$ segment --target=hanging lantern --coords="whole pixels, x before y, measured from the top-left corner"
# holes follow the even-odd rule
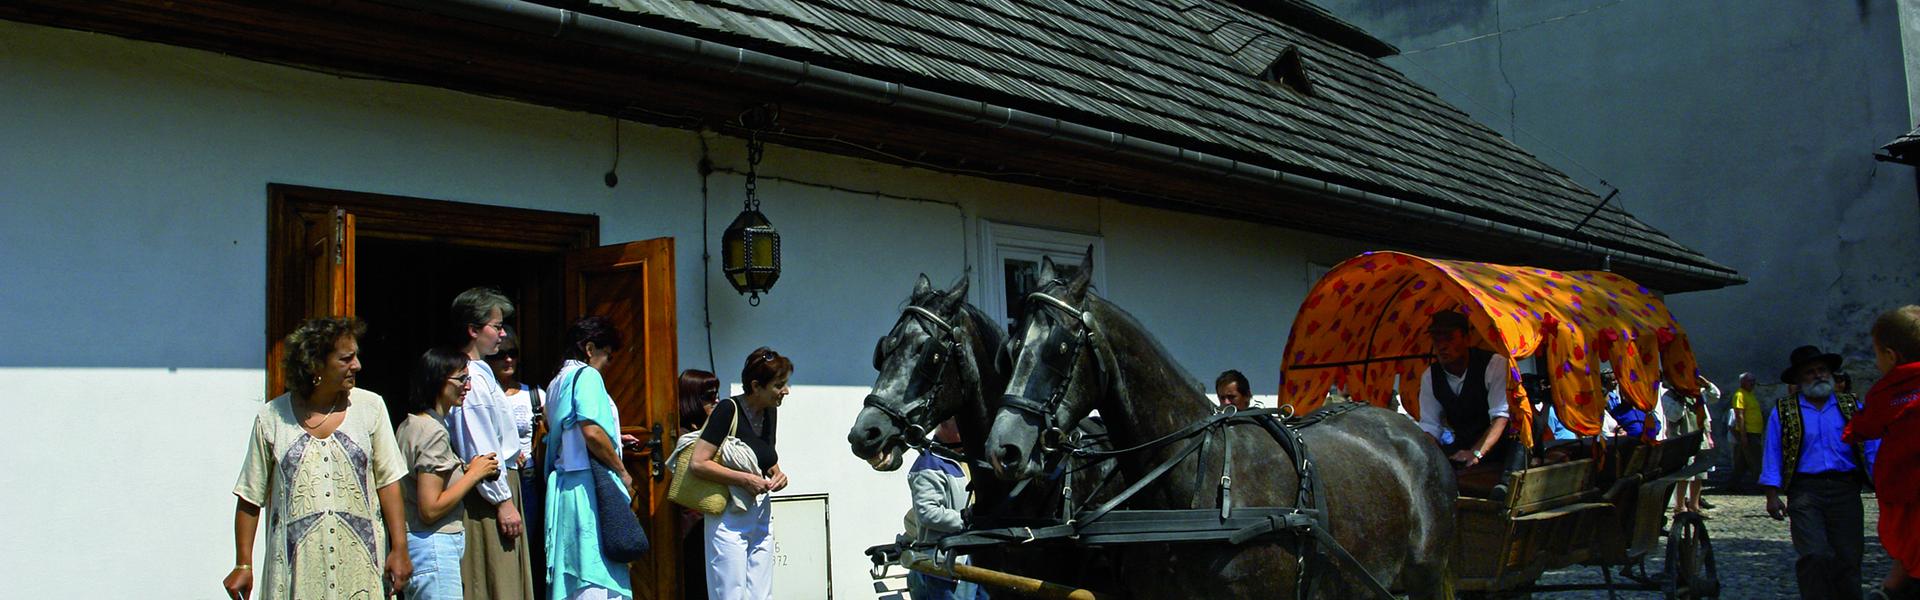
[[[722,240],[723,273],[737,292],[749,296],[749,305],[758,306],[760,293],[769,291],[780,275],[780,235],[760,210],[757,192],[757,165],[761,159],[763,148],[756,131],[750,138],[748,144],[748,166],[745,207],[724,232]]]

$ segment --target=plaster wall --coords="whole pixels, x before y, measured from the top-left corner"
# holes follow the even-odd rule
[[[0,172],[0,336],[0,387],[8,390],[9,419],[0,419],[0,447],[18,459],[0,475],[0,527],[10,538],[0,550],[0,576],[19,597],[65,597],[77,581],[98,597],[207,597],[231,563],[232,484],[264,379],[267,183],[280,183],[600,215],[603,243],[661,237],[676,239],[680,368],[712,368],[732,385],[740,358],[761,344],[778,348],[798,364],[780,438],[793,494],[829,493],[835,598],[872,597],[861,549],[891,540],[908,505],[902,473],[874,473],[845,453],[844,432],[874,376],[868,361],[873,341],[892,324],[918,272],[949,283],[976,259],[980,219],[1094,233],[1106,240],[1108,296],[1132,310],[1200,380],[1228,367],[1246,371],[1258,392],[1271,396],[1289,323],[1307,287],[1306,263],[1330,264],[1365,249],[1345,240],[773,146],[761,168],[765,211],[782,231],[785,273],[761,307],[748,307],[701,256],[740,207],[741,139],[627,123],[621,127],[620,186],[604,187],[601,176],[613,159],[610,119],[442,90],[330,75],[106,36],[0,22]],[[703,208],[698,163],[704,152],[718,165]]]
[[[1915,301],[1920,275],[1920,203],[1912,167],[1874,161],[1872,152],[1913,125],[1902,41],[1913,22],[1911,2],[1873,1],[1843,2],[1628,2],[1588,0],[1413,3],[1382,0],[1323,0],[1321,5],[1402,49],[1385,62],[1603,196],[1615,185],[1625,209],[1680,242],[1737,269],[1752,281],[1744,286],[1672,296],[1668,304],[1687,327],[1707,376],[1726,383],[1743,370],[1768,378],[1784,367],[1790,349],[1805,343],[1844,353],[1860,377],[1872,371],[1866,328],[1878,311]]]
[[[1905,74],[1920,72],[1920,0],[1896,0],[1903,62]],[[1908,123],[1920,123],[1920,77],[1908,76],[1906,80],[1906,87],[1908,107]]]

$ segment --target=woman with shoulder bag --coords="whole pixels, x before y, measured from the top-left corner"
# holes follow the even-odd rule
[[[595,469],[611,470],[630,495],[634,481],[622,462],[618,440],[619,422],[617,407],[607,391],[600,370],[621,345],[621,336],[606,317],[588,316],[570,326],[564,364],[548,388],[546,407],[548,430],[545,446],[548,470],[546,498],[546,572],[551,600],[606,600],[631,598],[633,594],[628,566],[609,557],[602,545],[600,517],[596,510]]]
[[[699,440],[692,446],[691,475],[729,486],[730,498],[726,510],[704,519],[707,566],[708,598],[715,600],[770,600],[774,543],[770,530],[770,493],[784,489],[789,481],[781,469],[775,447],[778,408],[787,394],[792,361],[763,346],[750,354],[742,371],[743,395],[720,400],[707,420]],[[732,469],[715,460],[723,444],[744,445],[759,470],[752,472]]]

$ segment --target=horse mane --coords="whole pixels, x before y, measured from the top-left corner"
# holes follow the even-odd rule
[[[1155,362],[1154,366],[1179,375],[1181,380],[1194,390],[1196,396],[1205,396],[1204,389],[1199,380],[1182,365],[1172,358],[1172,354],[1133,316],[1118,306],[1097,295],[1091,295],[1090,307],[1101,320],[1102,333],[1113,340],[1113,346],[1146,349],[1152,351],[1146,356],[1137,357],[1150,359]],[[1115,323],[1123,326],[1115,329]]]

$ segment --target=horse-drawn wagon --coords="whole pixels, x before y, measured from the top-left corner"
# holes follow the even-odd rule
[[[962,301],[965,286],[941,292],[922,284],[875,354],[880,378],[848,437],[855,454],[880,468],[897,467],[906,447],[924,447],[933,424],[957,415],[967,443],[957,453],[1017,485],[983,482],[973,529],[937,540],[907,540],[870,550],[881,567],[890,562],[1058,597],[1089,597],[1088,587],[1140,597],[1449,597],[1454,590],[1492,595],[1554,589],[1533,584],[1543,571],[1573,564],[1642,565],[1663,532],[1665,500],[1698,445],[1697,436],[1659,444],[1591,442],[1573,447],[1574,460],[1462,479],[1411,419],[1386,408],[1418,386],[1415,376],[1428,360],[1412,322],[1438,310],[1465,306],[1483,347],[1545,367],[1555,405],[1569,428],[1584,435],[1599,435],[1605,401],[1596,392],[1592,366],[1606,360],[1621,370],[1627,401],[1651,409],[1660,372],[1673,376],[1679,393],[1694,393],[1692,358],[1683,334],[1657,298],[1618,276],[1435,261],[1379,252],[1345,262],[1314,287],[1296,322],[1283,362],[1282,409],[1219,411],[1136,320],[1085,288],[1090,264],[1072,278],[1056,279],[1048,261],[1024,321],[1006,341]],[[1622,571],[1632,584],[1665,588],[1674,597],[1712,596],[1717,585],[1703,523],[1684,516],[1671,525],[1665,574]],[[1521,386],[1513,385],[1517,431],[1531,431],[1532,412]],[[1110,433],[1098,444],[1078,432],[1097,409]],[[1322,408],[1328,389],[1336,387],[1356,401]],[[984,558],[961,568],[944,559],[957,552]],[[1040,497],[1022,512],[1004,509],[1023,497]],[[1498,483],[1508,491],[1496,500],[1484,492]]]
[[[1307,411],[1319,406],[1332,386],[1359,402],[1404,409],[1418,418],[1419,403],[1399,400],[1417,397],[1429,359],[1416,333],[1437,310],[1465,310],[1477,347],[1507,358],[1513,428],[1530,449],[1527,469],[1462,473],[1456,511],[1458,542],[1451,566],[1458,591],[1485,593],[1631,588],[1662,590],[1670,597],[1716,597],[1719,585],[1705,524],[1696,513],[1678,513],[1670,524],[1665,517],[1672,489],[1708,466],[1690,464],[1702,445],[1699,431],[1659,442],[1605,435],[1607,401],[1596,374],[1606,362],[1619,374],[1620,400],[1656,412],[1661,381],[1682,395],[1698,396],[1699,381],[1688,339],[1659,296],[1629,280],[1607,272],[1567,272],[1423,258],[1383,251],[1360,256],[1334,267],[1310,292],[1294,324],[1283,366],[1282,400]],[[1536,401],[1584,439],[1545,451],[1551,440],[1535,435]],[[1605,582],[1591,585],[1536,585],[1543,572],[1575,565],[1598,566]],[[1663,571],[1649,576],[1644,562],[1667,536]],[[1625,581],[1615,585],[1613,566]],[[1490,493],[1497,484],[1506,495]]]

